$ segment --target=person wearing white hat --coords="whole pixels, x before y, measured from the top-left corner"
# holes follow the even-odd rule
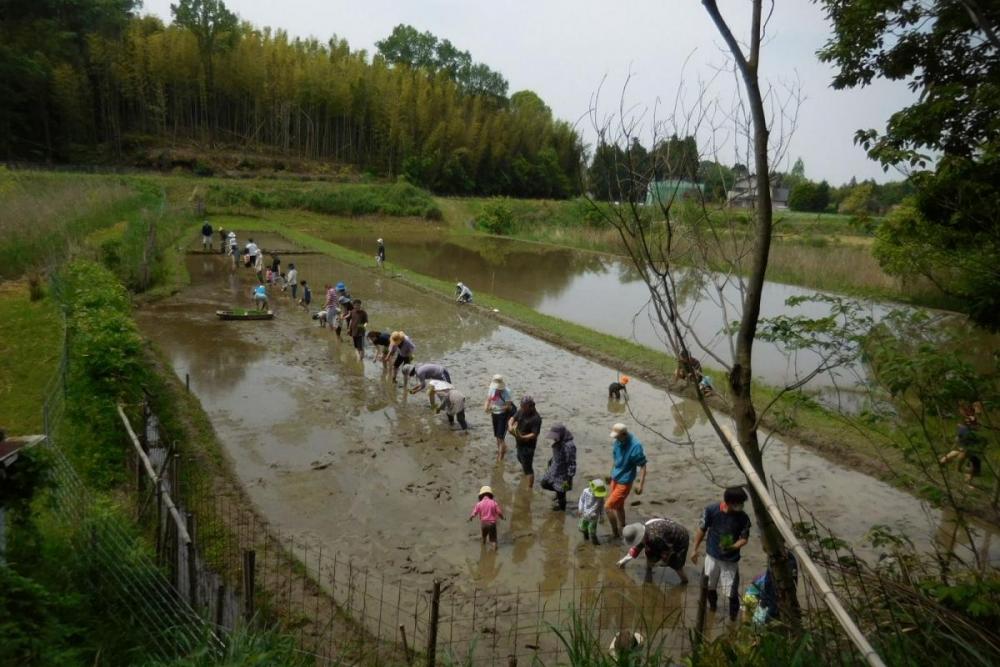
[[[489,540],[495,552],[497,548],[497,534],[496,525],[497,519],[505,519],[500,505],[495,499],[490,486],[484,484],[478,492],[478,501],[468,519],[470,521],[476,516],[480,517],[481,533],[481,541],[484,546]]]
[[[453,426],[456,418],[463,432],[468,429],[465,413],[465,396],[456,389],[448,382],[436,379],[428,380],[428,397],[432,408],[436,414],[444,410],[448,419],[449,425]],[[441,403],[438,407],[435,402],[436,397],[441,398]]]
[[[471,303],[473,299],[473,294],[470,288],[462,282],[458,282],[456,285],[456,301],[460,303]]]
[[[625,525],[625,502],[632,489],[634,484],[636,495],[641,495],[645,484],[647,460],[641,442],[629,431],[625,424],[615,423],[609,436],[613,439],[613,465],[611,473],[611,489],[605,505],[607,510],[613,537],[618,538]]]
[[[497,447],[497,462],[501,462],[508,450],[504,440],[507,433],[509,417],[513,414],[511,398],[511,394],[502,375],[497,374],[492,377],[483,410],[491,414],[493,430]]]
[[[382,238],[378,238],[377,243],[377,247],[376,258],[377,264],[380,268],[383,266],[385,259],[385,247],[384,242]]]
[[[686,528],[669,518],[656,518],[643,523],[628,524],[623,531],[623,538],[630,551],[616,563],[622,569],[628,562],[635,559],[644,551],[646,555],[646,578],[651,579],[653,566],[659,562],[671,568],[677,573],[681,583],[687,583],[688,579],[683,569],[687,556],[689,541],[689,534]]]

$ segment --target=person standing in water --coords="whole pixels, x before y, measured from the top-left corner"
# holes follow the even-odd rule
[[[512,413],[511,392],[507,389],[503,375],[495,374],[489,386],[487,397],[483,410],[491,414],[493,431],[497,446],[497,463],[501,462],[505,456],[507,449],[505,442],[505,437],[507,433],[508,421]]]
[[[641,442],[621,423],[616,423],[613,427],[610,436],[613,440],[613,467],[611,473],[611,489],[605,505],[607,510],[613,536],[617,539],[621,536],[621,531],[626,524],[625,517],[625,502],[634,485],[636,494],[641,496],[645,482],[647,461]],[[635,481],[638,475],[640,480]]]
[[[294,263],[289,263],[289,269],[286,276],[286,281],[284,289],[290,288],[291,297],[294,301],[297,297],[298,277],[298,271]]]
[[[365,327],[368,322],[368,315],[366,311],[362,309],[362,300],[354,300],[349,314],[348,325],[348,332],[352,339],[356,354],[359,362],[363,360],[364,352],[364,339]]]
[[[555,495],[553,510],[565,511],[567,503],[566,496],[567,491],[572,489],[572,482],[576,472],[576,448],[572,433],[562,423],[555,423],[548,432],[546,438],[552,440],[552,455],[540,484],[543,489],[554,491]]]
[[[382,268],[384,264],[386,255],[384,242],[382,238],[378,238],[377,243],[376,260],[378,268]]]
[[[537,441],[541,429],[542,419],[536,409],[535,402],[532,396],[526,395],[521,399],[520,408],[509,420],[508,427],[516,442],[516,453],[529,489],[533,487],[534,477],[533,463]]]
[[[719,594],[717,588],[721,586],[724,598],[728,598],[730,620],[736,620],[740,606],[739,562],[741,557],[741,549],[748,543],[751,525],[750,517],[742,510],[748,497],[744,489],[738,486],[725,489],[722,503],[714,503],[706,507],[702,515],[696,535],[691,562],[697,566],[699,547],[703,541],[707,541],[706,554],[703,573],[708,579],[708,603],[710,611],[716,611]]]
[[[211,224],[206,220],[205,220],[202,227],[202,235],[203,251],[211,251],[212,241],[214,232]]]
[[[489,542],[495,552],[497,548],[497,534],[496,523],[498,519],[505,519],[500,504],[494,500],[494,496],[490,486],[482,486],[478,495],[478,501],[468,519],[470,521],[477,516],[480,518],[481,532],[481,542],[484,547]]]

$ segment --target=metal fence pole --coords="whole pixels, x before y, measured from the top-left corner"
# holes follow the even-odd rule
[[[433,585],[430,614],[430,621],[428,629],[427,650],[427,663],[428,667],[435,667],[436,663],[436,649],[438,629],[441,586],[440,580],[435,579]]]
[[[255,611],[255,598],[254,594],[255,586],[255,550],[243,550],[243,589],[245,606],[244,611],[245,617],[248,623],[252,621]]]
[[[195,533],[195,518],[192,512],[186,512],[186,525],[188,533],[191,538],[186,546],[189,605],[196,610],[198,603],[198,581],[197,562],[194,537]]]

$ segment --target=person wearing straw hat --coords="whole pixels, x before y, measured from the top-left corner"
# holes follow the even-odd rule
[[[491,414],[493,431],[497,447],[497,463],[501,462],[507,451],[505,440],[508,424],[508,420],[512,412],[511,394],[505,383],[503,375],[495,374],[489,386],[486,401],[484,405],[484,411]]]
[[[578,501],[578,513],[580,518],[579,527],[584,536],[584,540],[589,539],[595,546],[600,544],[597,534],[597,524],[603,521],[604,515],[604,504],[607,493],[606,479],[596,478],[589,483],[588,487],[583,490]]]
[[[497,548],[497,534],[496,525],[497,519],[505,519],[500,505],[494,498],[493,492],[490,486],[484,484],[478,492],[478,501],[469,517],[468,522],[478,515],[480,519],[481,533],[481,542],[484,546],[489,540],[495,552]]]
[[[634,485],[637,496],[642,494],[647,472],[646,466],[647,462],[641,442],[633,435],[623,423],[616,423],[612,428],[610,436],[613,440],[613,465],[611,473],[611,487],[605,506],[607,510],[613,537],[617,539],[621,536],[621,531],[626,524],[625,517],[625,502]]]
[[[390,345],[387,353],[389,358],[395,355],[395,359],[393,363],[393,368],[392,381],[396,381],[399,369],[403,364],[412,364],[412,356],[415,350],[415,345],[410,338],[402,331],[394,331],[390,336]]]
[[[653,566],[659,563],[671,568],[677,573],[681,583],[687,583],[688,579],[683,569],[687,556],[689,541],[689,534],[686,528],[669,518],[657,518],[641,523],[633,523],[626,526],[623,531],[623,538],[630,551],[616,563],[621,568],[644,552],[646,556],[646,578],[651,579]]]

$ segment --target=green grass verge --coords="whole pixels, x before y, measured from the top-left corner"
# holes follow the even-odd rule
[[[62,347],[62,323],[58,306],[49,296],[34,302],[30,301],[27,281],[0,282],[0,348],[3,352],[0,356],[0,426],[11,435],[42,432],[42,407],[44,390],[56,371]]]

